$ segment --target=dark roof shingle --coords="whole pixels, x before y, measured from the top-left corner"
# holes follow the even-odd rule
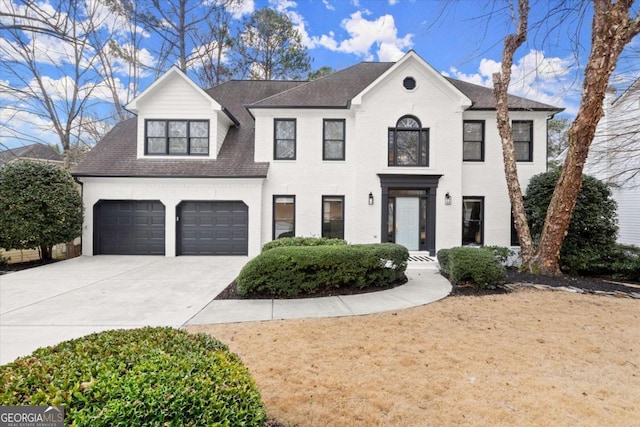
[[[391,67],[395,63],[383,62],[378,63],[370,62],[363,62],[316,80],[310,81],[289,90],[251,104],[249,108],[290,107],[321,108],[347,108],[351,100],[365,89]]]
[[[7,163],[10,161],[18,159],[28,159],[41,160],[53,162],[62,162],[63,160],[62,156],[47,145],[38,143],[28,145],[9,149],[0,152],[0,165]]]
[[[131,118],[116,125],[86,156],[71,172],[77,176],[98,176],[169,177],[266,177],[269,165],[267,162],[254,162],[254,120],[243,105],[301,84],[301,82],[259,81],[233,81],[211,88],[206,92],[227,109],[229,113],[242,124],[238,127],[231,127],[216,160],[195,158],[187,159],[173,159],[166,157],[155,159],[143,158],[137,159],[137,118]],[[210,140],[210,149],[215,149],[215,140]]]
[[[205,91],[222,106],[240,124],[230,128],[216,160],[192,158],[188,159],[173,159],[165,157],[156,159],[138,159],[136,146],[137,128],[137,119],[133,118],[119,123],[88,153],[84,160],[73,169],[73,174],[77,176],[190,177],[267,177],[269,162],[254,162],[255,122],[247,108],[348,108],[352,99],[359,94],[395,64],[389,63],[364,62],[313,81],[230,81]],[[495,110],[495,104],[492,89],[450,78],[445,78],[456,88],[473,101],[469,110]],[[509,105],[511,110],[543,111],[558,112],[562,109],[509,94]],[[211,139],[210,148],[215,150],[215,141]]]
[[[490,88],[451,78],[445,77],[448,81],[471,100],[473,105],[467,110],[495,110],[495,100],[492,88]],[[558,112],[563,110],[563,109],[546,104],[524,98],[509,94],[508,97],[509,110],[544,111]]]

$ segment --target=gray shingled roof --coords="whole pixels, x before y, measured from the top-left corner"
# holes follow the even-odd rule
[[[86,156],[71,172],[76,176],[105,176],[120,177],[124,176],[145,177],[265,177],[268,169],[268,163],[254,163],[252,157],[242,150],[236,150],[232,156],[220,157],[216,160],[194,158],[190,159],[173,159],[165,157],[161,159],[138,159],[136,142],[137,132],[137,118],[131,118],[116,125]]]
[[[161,177],[266,177],[269,163],[265,162],[254,162],[254,120],[243,105],[299,85],[302,82],[262,81],[230,81],[206,91],[217,101],[242,125],[230,128],[220,152],[216,160],[194,158],[190,159],[138,159],[136,142],[137,132],[137,119],[133,118],[119,123],[100,141],[72,171],[75,176],[108,176]]]
[[[32,159],[56,162],[62,162],[63,159],[61,155],[45,144],[36,143],[28,145],[9,149],[0,152],[0,165],[4,164],[13,160],[20,159]]]
[[[310,81],[289,90],[251,104],[249,108],[267,108],[274,107],[279,108],[294,107],[317,108],[348,108],[350,101],[390,68],[395,63],[383,62],[363,62],[316,80]]]
[[[129,119],[118,124],[87,154],[84,160],[72,170],[75,176],[126,176],[149,177],[266,177],[269,162],[254,162],[254,145],[255,123],[247,108],[284,108],[291,107],[314,108],[348,108],[351,100],[395,64],[364,62],[319,79],[307,82],[293,81],[231,81],[210,89],[206,92],[219,103],[240,125],[230,128],[222,147],[217,160],[181,159],[136,159],[137,118]],[[492,89],[450,78],[446,79],[472,101],[471,110],[494,110],[495,106]],[[558,112],[562,109],[509,94],[510,109],[519,110]]]
[[[495,99],[492,89],[482,86],[447,77],[445,77],[449,82],[470,99],[472,100],[472,106],[467,110],[495,110]],[[508,95],[508,104],[510,110],[542,111],[559,112],[564,109],[513,95]]]
[[[355,97],[395,64],[390,62],[364,62],[334,73],[317,80],[311,81],[284,92],[279,93],[269,98],[261,100],[247,107],[251,108],[286,108],[291,107],[314,108],[348,108],[351,100]],[[495,103],[492,89],[451,78],[446,78],[449,82],[472,101],[472,105],[468,110],[495,110]],[[562,109],[535,101],[512,95],[508,95],[510,110],[549,111],[562,111]]]

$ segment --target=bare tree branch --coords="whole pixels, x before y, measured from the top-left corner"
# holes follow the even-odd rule
[[[632,0],[621,0],[614,3],[607,0],[593,0],[594,12],[592,23],[591,51],[585,71],[582,96],[578,113],[568,132],[569,147],[563,168],[549,207],[537,250],[529,267],[542,273],[551,275],[559,273],[559,258],[563,240],[580,190],[585,163],[596,131],[596,126],[603,115],[603,103],[610,78],[616,67],[619,58],[624,48],[640,30],[640,17],[630,17],[630,7],[634,4]]]

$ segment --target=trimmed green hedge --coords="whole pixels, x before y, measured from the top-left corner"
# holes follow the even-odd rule
[[[494,288],[499,284],[504,283],[506,279],[506,270],[499,260],[502,254],[493,248],[457,247],[450,249],[445,249],[438,251],[437,256],[442,272],[447,275],[454,284],[459,284],[467,282],[472,282],[483,288]]]
[[[278,247],[265,251],[245,265],[236,281],[239,295],[248,296],[255,293],[272,295],[278,297],[293,297],[303,294],[313,294],[326,289],[351,287],[360,289],[372,286],[386,286],[404,280],[409,252],[404,246],[389,243],[356,245],[335,244],[331,245]]]
[[[449,261],[450,249],[442,249],[437,252],[436,256],[442,272],[448,275],[449,273]]]
[[[266,413],[257,387],[239,358],[220,342],[204,334],[193,335],[176,329],[147,327],[139,329],[106,331],[61,343],[53,347],[42,348],[7,365],[0,366],[0,405],[60,405],[65,407],[65,425],[82,426],[198,426],[208,425],[231,426],[265,426]]]
[[[342,239],[333,239],[310,237],[288,237],[284,238],[280,238],[266,243],[262,248],[262,252],[278,247],[305,246],[316,246],[339,245],[347,245],[346,241]]]
[[[617,280],[621,280],[640,281],[640,248],[635,246],[616,244],[611,250],[600,253],[598,259],[592,262],[585,268],[577,272],[584,275],[590,275],[609,276]]]

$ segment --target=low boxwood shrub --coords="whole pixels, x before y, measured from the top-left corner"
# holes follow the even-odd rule
[[[490,251],[494,256],[502,265],[506,265],[511,257],[515,255],[514,251],[509,248],[505,247],[497,246],[483,246],[483,249]]]
[[[441,249],[436,254],[440,269],[443,273],[448,275],[449,273],[449,261],[450,249]]]
[[[405,279],[405,272],[409,253],[403,246],[390,243],[376,244],[348,245],[292,246],[277,247],[265,251],[245,265],[241,271],[237,280],[237,288],[240,295],[265,294],[277,297],[293,297],[303,294],[311,295],[326,289],[352,287],[361,289],[372,286],[386,286]]]
[[[577,272],[581,275],[590,276],[609,276],[617,280],[621,280],[640,281],[640,248],[630,245],[624,245],[616,244],[611,250],[604,252],[598,254],[597,258]]]
[[[176,329],[147,327],[139,329],[105,331],[37,350],[30,355],[0,367],[0,405],[59,405],[65,407],[65,425],[82,426],[197,426],[209,425],[230,426],[264,426],[266,419],[266,413],[257,388],[248,371],[237,356],[229,351],[225,345],[204,334],[193,335]]]
[[[495,256],[492,250],[483,248],[463,247],[451,248],[448,256],[449,270],[448,270],[451,281],[456,284],[468,282],[472,282],[483,288],[494,288],[499,284],[504,283],[506,279],[506,269]]]
[[[303,246],[317,246],[340,245],[347,245],[346,241],[342,239],[334,239],[311,237],[286,237],[274,240],[267,243],[262,247],[262,252],[278,247]]]

